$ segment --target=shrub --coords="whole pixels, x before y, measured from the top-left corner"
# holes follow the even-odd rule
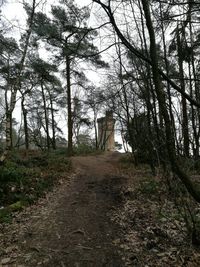
[[[61,176],[70,170],[71,166],[70,160],[65,156],[64,158],[62,154],[56,154],[55,152],[49,153],[42,153],[38,151],[32,151],[26,154],[21,151],[10,154],[8,159],[3,166],[0,166],[0,200],[1,206],[5,206],[6,208],[0,210],[0,220],[5,217],[8,222],[10,217],[9,213],[17,210],[17,207],[21,206],[21,204],[25,205],[33,203],[35,201],[44,194],[47,190],[51,189]],[[11,208],[7,209],[8,208],[11,204]]]
[[[96,152],[96,149],[92,146],[85,144],[79,144],[78,146],[74,148],[74,154],[79,155],[85,155],[90,154]]]

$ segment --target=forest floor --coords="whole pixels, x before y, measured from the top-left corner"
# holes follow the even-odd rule
[[[0,266],[23,267],[29,266],[70,267],[121,267],[125,266],[152,267],[186,266],[191,267],[199,266],[200,258],[200,248],[192,246],[183,220],[172,201],[168,198],[160,183],[159,176],[153,177],[147,168],[134,168],[124,164],[120,153],[115,152],[100,155],[72,157],[72,163],[74,172],[61,179],[59,184],[43,198],[33,205],[16,214],[10,224],[4,223],[0,224]]]

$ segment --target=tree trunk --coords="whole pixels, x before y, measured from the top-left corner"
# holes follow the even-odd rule
[[[47,89],[49,97],[50,105],[51,120],[52,122],[52,140],[51,138],[52,147],[55,151],[56,148],[56,124],[54,114],[54,110],[53,99],[51,93],[49,89]]]
[[[199,157],[199,150],[200,142],[199,144],[200,130],[200,112],[199,108],[197,109],[191,105],[192,115],[192,123],[194,136],[195,142],[195,148],[194,155],[195,159],[198,159]],[[196,99],[199,101],[200,97],[198,85],[196,80],[197,80],[196,70],[195,65],[195,61],[194,50],[192,49],[191,51],[191,55],[190,62],[192,67],[192,71],[194,80],[194,88],[195,90],[194,94],[191,90],[192,98],[195,94]],[[190,24],[189,25],[190,39],[190,43],[191,47],[193,47],[194,43],[193,37],[193,33],[191,19],[191,15],[190,13],[189,20]],[[190,76],[192,76],[191,73]],[[192,88],[190,89],[192,90]],[[198,128],[197,126],[198,124]]]
[[[56,147],[56,135],[55,124],[54,111],[53,106],[53,102],[50,94],[50,100],[51,112],[52,126],[52,146],[55,151]]]
[[[28,128],[27,115],[27,111],[25,107],[24,101],[25,101],[24,95],[22,95],[22,99],[21,104],[23,116],[24,123],[24,127],[25,143],[25,147],[27,151],[29,148],[29,137]]]
[[[13,145],[12,140],[12,112],[9,110],[7,110],[6,113],[6,150],[8,150],[8,151],[12,149]]]
[[[152,74],[150,65],[146,62],[145,63],[145,67],[147,71],[147,74],[143,76],[143,78],[146,84],[146,92],[147,98],[146,100],[148,109],[151,108],[152,119],[154,124],[154,130],[155,128],[157,138],[154,140],[156,145],[155,147],[152,147],[152,158],[154,162],[154,152],[156,148],[156,150],[159,157],[159,159],[157,155],[158,163],[162,163],[163,168],[166,169],[166,152],[164,146],[163,148],[164,136],[163,130],[162,128],[158,121],[160,119],[161,123],[162,122],[162,118],[160,110],[157,106],[156,96],[154,91],[152,78]],[[138,0],[138,5],[140,10],[141,18],[142,33],[144,46],[144,50],[145,54],[149,57],[149,53],[147,44],[146,31],[145,27],[144,18],[141,5],[140,0]],[[151,98],[153,102],[151,105]],[[159,117],[157,115],[158,113]]]
[[[182,112],[182,125],[183,143],[184,144],[183,147],[184,147],[183,154],[184,156],[189,157],[189,139],[188,124],[187,105],[185,97],[181,96]],[[182,54],[183,48],[181,42],[180,36],[179,29],[177,29],[177,37],[178,55],[178,59],[180,78],[180,86],[183,92],[185,92],[184,71],[183,70],[183,52]]]
[[[12,131],[12,116],[14,108],[15,108],[16,100],[17,91],[14,88],[13,90],[12,88],[11,93],[10,101],[8,101],[8,99],[7,95],[8,91],[7,90],[5,94],[6,112],[6,150],[8,151],[12,149],[13,148]]]
[[[68,154],[70,157],[73,153],[73,125],[72,116],[71,99],[71,81],[70,64],[70,60],[69,56],[66,56],[66,70],[67,88],[67,101],[68,119]]]
[[[122,91],[123,100],[121,96],[120,97],[122,106],[125,111],[126,115],[126,123],[127,131],[129,136],[129,140],[132,151],[132,154],[134,154],[134,143],[133,138],[132,123],[132,119],[130,115],[129,108],[128,99],[124,82],[123,77],[122,64],[121,49],[120,44],[118,39],[118,45],[116,45],[116,50],[118,55],[119,61],[119,74]]]
[[[42,96],[44,108],[45,121],[46,135],[47,143],[46,141],[47,147],[48,151],[50,148],[50,143],[49,128],[49,122],[47,108],[46,104],[46,100],[44,90],[43,82],[41,81]]]
[[[97,151],[98,148],[98,138],[97,123],[97,115],[95,110],[95,106],[93,110],[94,117],[93,121],[94,125],[95,137],[95,147]]]

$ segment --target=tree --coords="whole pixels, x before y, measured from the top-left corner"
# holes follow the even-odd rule
[[[18,69],[19,65],[15,63],[17,59],[19,53],[19,49],[17,44],[13,38],[5,38],[2,36],[1,49],[1,77],[3,81],[2,89],[4,90],[5,108],[5,114],[6,136],[6,150],[7,150],[11,149],[13,144],[12,139],[12,113],[14,109],[15,105],[17,91],[15,87],[15,85],[18,73]]]
[[[117,25],[111,5],[111,0],[106,4],[98,0],[93,0],[103,8],[109,18],[110,22],[119,38],[131,53],[143,60],[151,66],[155,91],[159,106],[160,111],[162,115],[165,125],[165,136],[166,146],[168,153],[168,157],[170,161],[172,170],[181,180],[186,187],[188,191],[193,197],[196,201],[200,202],[200,194],[198,190],[192,182],[189,176],[184,173],[180,167],[177,160],[175,146],[175,141],[173,133],[171,120],[168,111],[166,103],[166,96],[164,88],[162,83],[162,79],[165,80],[185,98],[192,104],[199,107],[199,103],[187,93],[183,91],[183,89],[174,83],[171,78],[164,73],[159,66],[158,59],[157,47],[155,39],[155,33],[154,28],[152,22],[151,15],[149,7],[149,2],[145,0],[141,0],[141,2],[146,22],[146,27],[148,31],[149,37],[149,46],[150,44],[149,53],[149,57],[143,54],[135,48],[122,32]]]
[[[84,102],[85,105],[88,106],[89,110],[91,110],[93,119],[93,123],[95,138],[95,146],[97,150],[99,148],[98,139],[97,124],[97,120],[98,114],[100,111],[102,104],[102,102],[100,92],[100,88],[96,87],[92,85],[90,86],[88,86],[86,92],[87,96],[85,101]]]
[[[53,149],[57,148],[56,147],[56,124],[54,116],[55,111],[54,107],[54,103],[57,95],[62,92],[60,80],[55,76],[55,72],[57,72],[57,67],[53,64],[48,63],[43,60],[39,58],[32,58],[31,66],[36,80],[37,85],[40,86],[40,93],[43,105],[44,119],[44,123],[45,127],[44,127],[46,135],[47,149],[49,150],[52,144]],[[52,139],[51,139],[50,135],[50,121],[49,110],[51,115]]]
[[[65,70],[67,86],[67,99],[68,121],[68,152],[70,156],[73,151],[73,131],[72,108],[72,88],[71,81],[75,67],[78,63],[78,59],[90,61],[100,67],[105,66],[104,62],[100,60],[97,47],[96,47],[91,43],[97,32],[91,30],[87,28],[86,24],[89,14],[88,8],[78,8],[76,4],[72,1],[62,1],[62,6],[53,6],[51,12],[53,18],[52,20],[48,17],[42,13],[38,13],[35,20],[34,29],[38,36],[41,37],[49,43],[49,44],[57,49],[58,53],[56,57],[57,62],[61,62],[65,61]]]
[[[19,51],[17,52],[19,60],[15,60],[14,66],[15,65],[14,69],[13,70],[13,65],[10,70],[10,60],[9,56],[8,56],[6,64],[6,68],[7,68],[5,80],[6,82],[6,149],[4,154],[1,158],[0,161],[4,161],[5,158],[8,151],[11,150],[12,146],[12,114],[16,104],[16,100],[17,94],[20,88],[21,77],[25,62],[29,44],[31,34],[36,5],[36,0],[33,0],[31,8],[27,5],[26,7],[30,10],[29,16],[27,22],[28,25],[27,30],[24,36],[24,40],[23,44],[21,48],[20,59],[19,56]],[[16,43],[17,42],[11,41],[12,42],[11,46],[7,41],[7,47],[11,47],[12,50],[17,50]],[[8,97],[7,92],[10,91],[10,97],[8,100]],[[7,40],[8,41],[9,40],[4,39],[4,43],[5,45]]]

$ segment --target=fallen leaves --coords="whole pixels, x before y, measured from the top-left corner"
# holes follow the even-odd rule
[[[141,173],[138,179],[135,175],[132,178],[132,184],[129,184],[125,191],[124,195],[125,199],[124,204],[116,210],[113,210],[111,218],[113,222],[118,224],[121,230],[121,238],[119,239],[113,240],[113,244],[118,247],[123,259],[124,266],[169,267],[177,267],[181,266],[194,267],[198,267],[200,260],[200,249],[192,246],[191,241],[188,237],[187,229],[183,218],[177,214],[177,210],[172,200],[165,195],[163,198],[164,191],[163,193],[162,183],[160,185],[156,179],[156,182],[150,182],[150,186],[146,180],[144,188],[142,184]]]
[[[58,194],[62,195],[62,191],[65,191],[68,186],[70,182],[74,177],[73,173],[72,175],[62,179],[57,186],[55,186],[53,191],[47,193],[45,197],[38,200],[34,205],[25,207],[21,212],[16,212],[12,214],[12,223],[10,224],[4,223],[0,225],[0,267],[5,267],[9,266],[16,267],[23,267],[28,266],[28,263],[34,259],[36,254],[44,253],[43,248],[34,246],[30,247],[31,253],[24,254],[21,250],[21,246],[26,247],[27,240],[31,239],[33,235],[32,229],[34,222],[36,225],[41,217],[47,220],[51,213],[52,215],[52,210],[56,211],[56,206],[58,202]],[[40,262],[39,266],[43,266],[49,259],[49,258],[41,262]],[[22,262],[26,262],[26,265],[20,265],[20,259]],[[56,233],[59,240],[61,234]],[[41,224],[40,227],[44,227]]]

